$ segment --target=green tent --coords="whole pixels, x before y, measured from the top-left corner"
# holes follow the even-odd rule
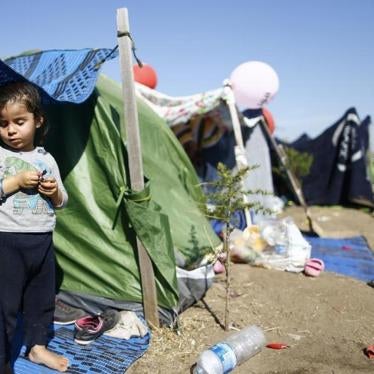
[[[86,102],[79,104],[55,104],[47,108],[47,116],[50,126],[46,149],[52,153],[58,162],[69,196],[68,206],[59,212],[54,238],[60,275],[60,289],[73,295],[103,298],[116,301],[141,302],[142,298],[139,269],[135,247],[135,236],[139,237],[145,246],[154,266],[159,307],[176,310],[179,296],[176,274],[176,258],[179,266],[190,271],[213,260],[213,248],[219,245],[220,241],[199,209],[203,196],[196,173],[181,145],[164,121],[143,102],[138,100],[138,109],[144,172],[149,182],[145,191],[132,195],[126,182],[127,168],[126,144],[122,143],[120,135],[120,121],[124,120],[120,85],[100,75],[95,91]]]

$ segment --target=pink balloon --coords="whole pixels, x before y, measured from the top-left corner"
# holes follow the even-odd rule
[[[258,61],[250,61],[240,65],[231,73],[230,80],[235,99],[238,106],[241,110],[248,109],[258,109],[269,102],[277,92],[279,88],[279,79],[277,74],[272,67],[265,63]]]

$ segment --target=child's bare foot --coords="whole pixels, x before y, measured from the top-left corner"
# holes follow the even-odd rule
[[[38,364],[43,364],[48,367],[55,370],[62,372],[67,371],[69,363],[68,359],[63,356],[54,353],[48,350],[45,346],[40,345],[36,345],[32,347],[28,356],[31,361]]]

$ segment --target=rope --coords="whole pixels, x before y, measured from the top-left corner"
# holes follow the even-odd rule
[[[139,66],[139,67],[143,67],[143,64],[137,56],[135,50],[136,50],[135,43],[130,33],[131,32],[117,32],[117,38],[122,38],[120,37],[127,36],[131,41],[131,47],[133,55]],[[118,48],[118,45],[117,46]]]
[[[123,186],[120,188],[120,192],[118,197],[116,201],[115,215],[114,217],[112,227],[112,231],[115,227],[117,222],[121,204],[124,201],[128,200],[136,203],[140,203],[148,201],[152,200],[151,199],[150,188],[149,181],[147,181],[143,190],[139,191],[135,191],[131,190],[128,188]]]
[[[124,37],[122,36],[127,36],[130,38],[131,42],[131,47],[133,55],[139,67],[143,67],[143,63],[141,61],[137,56],[135,51],[136,51],[135,43],[130,33],[128,32],[118,32],[117,34],[117,38]],[[95,65],[95,69],[99,69],[102,64],[109,59],[110,56],[117,51],[118,47],[119,47],[118,44],[113,48],[112,48],[110,52],[100,61]]]
[[[108,60],[111,55],[118,49],[118,45],[116,45],[103,59],[95,64],[95,69],[98,70],[104,62]]]

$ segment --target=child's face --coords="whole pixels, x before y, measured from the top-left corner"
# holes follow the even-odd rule
[[[0,136],[2,141],[10,148],[19,151],[30,151],[34,149],[34,138],[36,129],[41,126],[41,121],[36,121],[33,113],[30,113],[22,102],[8,102],[0,112]]]

